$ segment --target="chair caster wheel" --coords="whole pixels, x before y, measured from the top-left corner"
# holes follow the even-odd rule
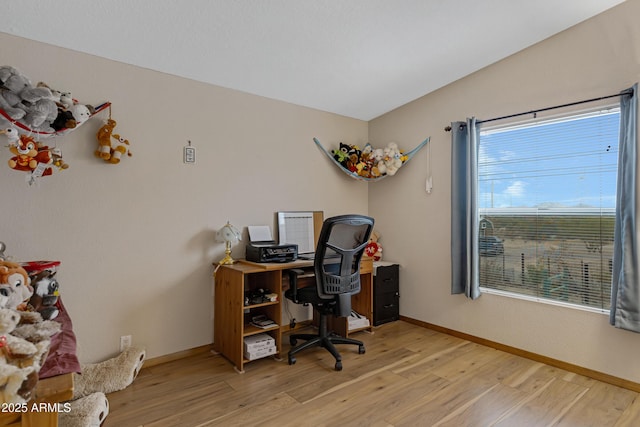
[[[365,347],[364,345],[360,345],[358,349],[358,354],[365,354],[366,350],[365,351]]]
[[[290,365],[294,365],[296,362],[296,358],[294,357],[289,356],[288,360],[288,364]]]
[[[297,339],[293,338],[290,338],[290,344],[291,346],[295,346],[297,343]]]
[[[335,366],[335,370],[337,371],[341,371],[343,367],[341,361],[337,361],[339,362],[336,362]]]

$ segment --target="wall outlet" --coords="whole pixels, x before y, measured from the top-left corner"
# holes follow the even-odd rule
[[[132,336],[130,335],[126,335],[128,336],[121,336],[120,339],[120,350],[121,352],[130,347],[131,347],[132,343]]]

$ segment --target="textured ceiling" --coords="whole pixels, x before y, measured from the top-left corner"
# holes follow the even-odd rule
[[[542,40],[622,2],[618,0],[229,0],[110,0],[98,1],[76,0],[22,0],[3,3],[0,19],[0,31],[38,41],[142,67],[363,120],[370,120]]]

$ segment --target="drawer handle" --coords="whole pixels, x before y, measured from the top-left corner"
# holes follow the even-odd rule
[[[394,307],[394,304],[390,304],[382,306],[386,309],[393,307]]]

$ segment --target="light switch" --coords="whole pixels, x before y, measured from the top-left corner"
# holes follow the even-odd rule
[[[187,164],[194,164],[196,159],[196,148],[189,145],[184,147],[183,158],[184,163]]]

